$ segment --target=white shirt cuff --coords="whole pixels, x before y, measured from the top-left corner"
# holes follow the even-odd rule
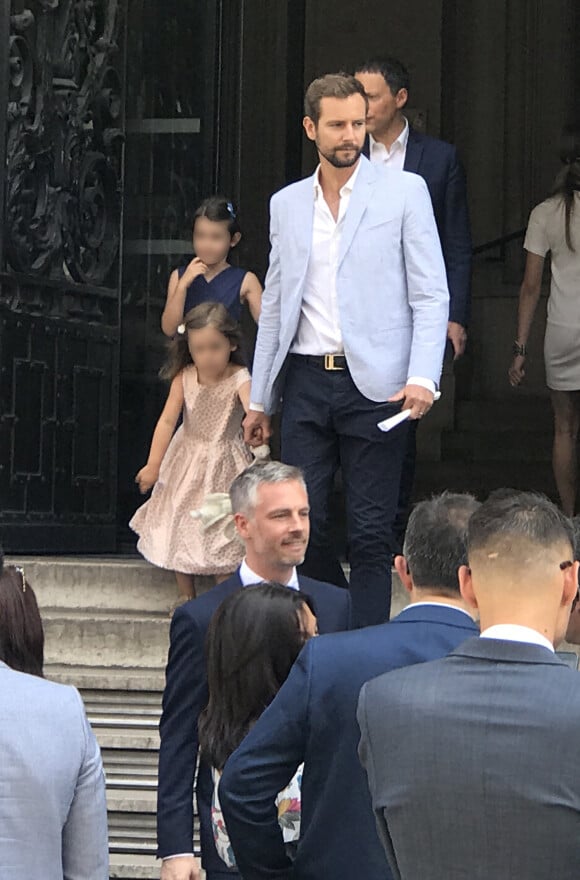
[[[258,403],[250,402],[250,408],[249,406],[250,411],[260,412],[264,413],[264,405]]]
[[[436,385],[432,380],[424,378],[414,376],[407,379],[407,385],[416,385],[424,388],[428,390],[435,395],[436,391]]]
[[[164,857],[163,857],[162,861],[166,861],[177,858],[188,857],[195,857],[193,852],[188,852],[190,853],[182,853],[171,855]]]

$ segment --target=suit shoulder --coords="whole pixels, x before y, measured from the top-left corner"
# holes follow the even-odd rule
[[[230,595],[240,589],[241,585],[238,577],[235,575],[215,586],[200,596],[186,602],[175,610],[173,617],[173,621],[182,622],[188,620],[199,624],[209,619],[222,602]]]
[[[446,141],[421,132],[413,131],[413,139],[422,144],[424,150],[436,152],[442,155],[454,156],[457,154],[457,150],[456,146]]]
[[[51,681],[47,679],[10,669],[7,673],[6,682],[12,694],[20,700],[30,701],[30,705],[40,710],[45,706],[49,706],[51,715],[58,711],[77,713],[84,712],[82,700],[78,691],[74,686]]]
[[[307,593],[310,591],[320,596],[326,596],[331,599],[339,600],[343,599],[346,601],[349,595],[348,590],[330,583],[319,581],[305,576],[299,575],[299,581],[300,589]]]
[[[304,197],[304,194],[312,190],[312,177],[310,176],[287,185],[272,195],[270,202],[271,207],[275,206],[279,206],[292,201],[298,197]]]

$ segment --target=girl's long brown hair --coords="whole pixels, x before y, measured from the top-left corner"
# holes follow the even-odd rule
[[[575,252],[575,248],[571,234],[571,221],[575,206],[575,193],[580,191],[580,123],[564,127],[560,152],[560,159],[563,163],[563,167],[557,177],[551,195],[563,197],[565,209],[565,232],[566,244],[571,251]]]
[[[230,362],[244,364],[240,349],[242,339],[240,326],[231,316],[223,304],[209,301],[200,304],[192,309],[186,314],[183,322],[185,330],[182,334],[177,333],[169,343],[168,348],[168,357],[159,374],[161,378],[171,381],[186,367],[193,363],[188,344],[188,331],[204,328],[211,325],[226,337],[231,344],[238,347],[231,353]]]

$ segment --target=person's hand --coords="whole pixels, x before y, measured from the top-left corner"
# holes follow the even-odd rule
[[[512,363],[508,371],[509,381],[513,388],[521,384],[525,376],[524,366],[526,358],[522,355],[518,355],[513,357]]]
[[[184,272],[181,279],[186,286],[189,286],[195,279],[197,277],[207,272],[208,267],[202,260],[195,256],[190,262]]]
[[[270,419],[269,416],[262,412],[251,410],[247,413],[243,422],[244,436],[245,443],[251,447],[257,447],[266,444],[271,435]]]
[[[180,856],[178,857],[163,860],[161,871],[160,880],[200,880],[201,875],[199,866],[197,860],[192,856]]]
[[[464,354],[467,340],[467,333],[464,326],[454,321],[449,321],[447,327],[447,339],[451,342],[454,352],[454,359],[456,360]]]
[[[149,464],[147,464],[138,472],[135,478],[135,482],[138,484],[141,494],[145,494],[156,484],[159,474],[159,467]]]
[[[402,410],[411,410],[410,419],[421,419],[430,409],[434,400],[434,394],[426,388],[422,386],[412,384],[408,384],[396,394],[389,398],[389,402],[397,402],[404,399]]]

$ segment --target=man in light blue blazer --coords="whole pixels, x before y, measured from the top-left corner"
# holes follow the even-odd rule
[[[105,786],[100,751],[87,720],[80,695],[74,688],[47,681],[42,678],[15,671],[0,660],[0,865],[0,877],[35,880],[109,880]]]
[[[328,503],[334,475],[341,466],[346,502],[353,622],[356,627],[383,622],[389,617],[393,529],[408,423],[383,434],[376,423],[408,408],[411,420],[421,418],[431,408],[439,381],[446,337],[449,298],[444,264],[430,197],[424,181],[417,175],[373,167],[362,155],[368,99],[356,78],[339,74],[316,79],[306,91],[304,127],[307,135],[316,145],[321,163],[313,176],[283,189],[271,200],[271,252],[262,305],[254,363],[250,411],[245,422],[245,440],[255,445],[270,436],[269,415],[275,411],[282,397],[282,458],[302,469],[306,477],[311,507],[312,535],[303,571],[311,576],[347,586],[329,536]]]

